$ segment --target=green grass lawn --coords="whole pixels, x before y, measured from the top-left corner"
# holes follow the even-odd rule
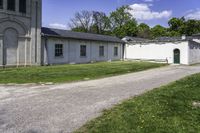
[[[76,132],[79,133],[200,133],[200,107],[193,107],[193,101],[200,102],[200,73],[173,83],[167,86],[164,86],[137,97],[131,99],[126,101],[119,105],[117,105],[113,108],[109,110],[104,111],[103,115],[98,118],[91,121]]]
[[[19,68],[14,68],[0,69],[0,83],[34,83],[48,82],[59,83],[68,82],[79,81],[89,79],[94,79],[111,76],[118,75],[126,73],[135,72],[149,69],[164,66],[167,64],[162,64],[143,62],[130,62],[117,61],[115,62],[105,62],[89,64],[68,65],[48,66],[41,67]]]

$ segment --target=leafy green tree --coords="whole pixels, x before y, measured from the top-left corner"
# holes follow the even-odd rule
[[[104,12],[93,11],[93,15],[94,25],[91,26],[91,31],[94,33],[100,34],[104,34],[104,32],[108,31],[110,27],[110,21],[109,19]]]
[[[170,28],[169,28],[171,31],[175,31],[181,33],[181,31],[183,27],[185,22],[185,18],[183,17],[181,18],[174,18],[170,19],[168,23]]]
[[[114,35],[121,38],[127,36],[136,36],[137,34],[137,22],[130,13],[131,8],[128,6],[122,6],[122,7],[115,9],[117,10],[111,13],[109,19],[110,17],[111,27],[111,31],[113,32],[113,36]]]
[[[191,36],[192,35],[200,32],[200,21],[198,20],[189,20],[185,22],[184,33],[185,34],[189,36]]]
[[[167,28],[164,27],[160,25],[157,25],[152,28],[151,29],[151,34],[152,38],[162,37],[163,36],[167,36]]]
[[[133,19],[128,21],[123,25],[121,26],[123,27],[118,27],[114,29],[113,34],[120,38],[122,38],[126,36],[136,36],[137,34],[137,24],[136,20]]]
[[[199,33],[200,31],[200,21],[198,20],[187,20],[183,17],[181,18],[174,18],[170,19],[168,23],[170,27],[169,29],[170,33],[169,32],[170,36],[180,36],[184,34],[189,36],[193,34]]]
[[[79,32],[89,32],[83,27],[74,27],[76,28],[71,28],[72,31]]]
[[[177,37],[183,35],[177,31],[171,31],[171,30],[167,32],[166,35],[166,36],[173,37]]]
[[[122,7],[115,9],[117,10],[113,12],[112,11],[110,15],[111,29],[120,28],[129,21],[132,20],[132,15],[128,12],[132,9],[128,6],[122,6]]]
[[[122,26],[123,31],[124,30],[126,34],[126,36],[137,36],[138,29],[137,28],[137,21],[134,19],[132,19],[128,21]],[[123,35],[122,37],[124,37]]]
[[[143,38],[150,38],[151,34],[150,28],[147,24],[143,23],[141,23],[140,25],[139,23],[137,30],[138,28],[138,31],[137,36]]]

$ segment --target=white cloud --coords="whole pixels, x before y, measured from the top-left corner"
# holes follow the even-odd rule
[[[197,10],[193,10],[187,11],[187,12],[185,16],[186,19],[195,19],[200,20],[200,9],[195,9]]]
[[[133,9],[129,12],[133,15],[133,17],[140,21],[143,20],[150,20],[157,19],[168,18],[172,15],[172,11],[168,10],[164,10],[160,12],[154,11],[153,11],[149,8],[154,5],[150,4],[147,4],[143,3],[144,4],[134,4],[129,6]]]
[[[53,28],[62,29],[67,29],[67,25],[58,23],[51,23],[53,24],[49,24],[49,27]]]

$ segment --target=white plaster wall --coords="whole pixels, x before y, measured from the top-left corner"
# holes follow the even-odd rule
[[[125,58],[128,59],[134,59],[151,60],[168,60],[168,63],[174,63],[174,52],[173,54],[174,49],[179,49],[180,51],[180,60],[181,64],[189,64],[189,59],[188,61],[189,55],[189,48],[187,40],[182,42],[172,43],[173,42],[163,43],[158,43],[140,44],[126,44],[125,49]]]
[[[200,43],[198,43],[194,41],[190,41],[189,44],[189,64],[191,64],[200,63]]]
[[[44,64],[58,64],[77,63],[86,63],[94,61],[94,62],[99,61],[107,61],[118,60],[122,59],[122,44],[109,43],[109,42],[92,41],[76,40],[68,39],[54,38],[48,37],[47,42],[47,52],[44,50],[44,54],[46,53],[44,56]],[[55,44],[63,44],[64,49],[63,53],[64,53],[63,57],[55,57]],[[86,45],[87,51],[86,53],[86,57],[81,57],[80,54],[80,46],[82,45]],[[104,55],[103,57],[99,56],[99,46],[104,46]],[[119,53],[118,56],[114,56],[114,47],[117,46],[119,51],[117,52]],[[42,40],[42,46],[44,46],[45,42],[43,37]]]

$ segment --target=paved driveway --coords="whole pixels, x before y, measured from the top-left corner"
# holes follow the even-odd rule
[[[164,85],[181,78],[195,73],[200,72],[200,66],[168,66],[170,67],[159,68],[141,72],[97,80],[66,84],[41,86],[30,85],[12,86],[0,86],[0,132],[3,133],[66,133],[71,132],[78,128],[82,125],[87,121],[98,116],[103,109],[110,108],[114,104],[118,103],[123,100],[140,94],[159,86]]]

